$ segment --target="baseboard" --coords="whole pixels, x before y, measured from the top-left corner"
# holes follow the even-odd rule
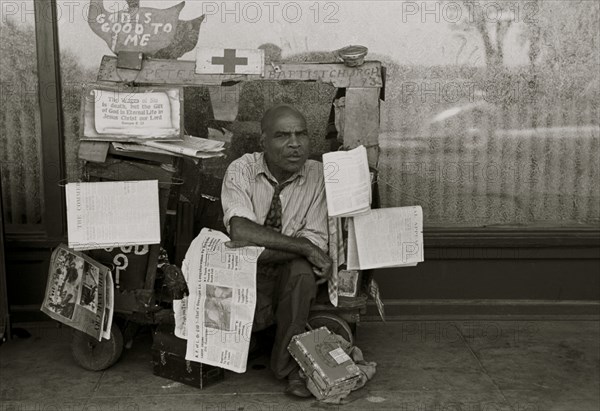
[[[446,320],[463,319],[492,319],[571,320],[600,320],[600,301],[594,301],[562,300],[558,301],[550,300],[444,300],[437,299],[425,300],[405,300],[384,300],[386,320],[395,321],[442,319]],[[361,321],[381,321],[377,309],[373,301],[368,301],[367,314],[361,317]]]
[[[498,300],[482,300],[402,299],[384,301],[386,321],[436,320],[468,320],[483,319],[506,320],[560,320],[579,321],[583,320],[600,321],[600,301],[580,300],[512,300],[508,299]],[[11,306],[11,321],[19,323],[36,322],[50,320],[47,316],[39,310],[39,305],[27,305],[25,306]],[[370,300],[367,305],[367,313],[361,316],[360,321],[381,321],[375,304]]]

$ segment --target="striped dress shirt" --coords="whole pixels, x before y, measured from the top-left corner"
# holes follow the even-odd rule
[[[328,248],[328,222],[322,163],[308,159],[301,169],[286,181],[292,181],[282,189],[280,196],[282,207],[282,234],[292,237],[304,237],[326,252]],[[230,164],[227,170],[223,181],[221,198],[224,214],[224,225],[230,233],[230,221],[233,216],[242,217],[263,226],[270,207],[274,191],[273,183],[278,183],[269,170],[265,162],[264,153],[253,153],[244,155]]]

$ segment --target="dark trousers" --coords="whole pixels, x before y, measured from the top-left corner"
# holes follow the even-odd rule
[[[306,331],[306,325],[310,309],[316,295],[316,283],[311,264],[304,258],[298,258],[285,263],[269,267],[258,265],[257,270],[257,299],[253,331],[259,331],[275,323],[276,327],[275,339],[271,355],[271,368],[276,378],[281,379],[287,376],[299,366],[288,352],[287,348],[292,337]]]

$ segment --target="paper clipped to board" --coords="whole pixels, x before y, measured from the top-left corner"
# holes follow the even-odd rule
[[[323,154],[324,177],[328,211],[329,217],[346,217],[361,214],[370,210],[371,198],[371,181],[366,149],[363,145],[352,150],[332,152]]]
[[[67,219],[69,247],[78,250],[84,250],[137,245],[160,244],[160,227],[158,185],[158,180],[132,181],[76,183],[66,184]]]
[[[356,216],[348,220],[348,252],[347,265],[350,270],[363,269],[371,269],[389,267],[403,267],[414,266],[418,263],[424,261],[423,234],[423,215],[421,206],[412,206],[410,207],[403,207],[375,209],[365,214]]]

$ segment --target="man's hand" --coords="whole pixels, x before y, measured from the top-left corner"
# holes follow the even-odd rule
[[[247,241],[228,241],[223,244],[228,248],[240,248],[244,247],[257,246],[257,245],[251,242]]]
[[[310,243],[310,245],[307,249],[305,256],[310,263],[314,266],[314,271],[317,276],[322,277],[323,280],[329,279],[331,275],[333,266],[333,262],[329,255],[322,250],[318,247]]]

